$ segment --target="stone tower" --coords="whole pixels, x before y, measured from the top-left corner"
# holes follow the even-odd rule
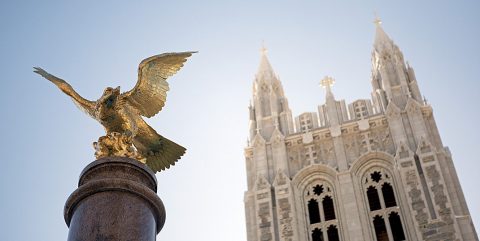
[[[327,77],[320,82],[326,91],[325,104],[318,106],[318,112],[306,112],[293,119],[281,82],[267,59],[266,50],[262,51],[260,65],[253,84],[253,101],[249,108],[250,116],[250,141],[245,150],[248,189],[244,198],[248,241],[329,241],[466,240],[478,240],[454,166],[450,151],[442,143],[434,118],[431,105],[422,100],[413,69],[405,62],[401,51],[380,26],[380,21],[376,19],[376,33],[372,55],[372,99],[357,100],[347,106],[344,100],[336,100],[331,88],[334,82],[333,78]]]

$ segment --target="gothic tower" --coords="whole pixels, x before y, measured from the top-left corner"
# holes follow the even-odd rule
[[[372,53],[372,99],[361,99],[347,105],[344,100],[337,100],[332,92],[333,78],[327,76],[320,82],[326,91],[326,102],[318,107],[318,112],[306,112],[293,119],[281,82],[269,62],[265,50],[262,51],[260,65],[253,84],[253,98],[250,108],[250,141],[245,150],[248,189],[244,197],[248,241],[334,241],[465,240],[478,240],[454,166],[449,149],[443,145],[433,116],[432,107],[422,100],[413,69],[404,60],[402,52],[383,30],[377,18],[374,45]]]

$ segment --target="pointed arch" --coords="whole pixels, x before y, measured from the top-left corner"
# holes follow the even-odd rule
[[[362,176],[365,171],[370,168],[374,166],[380,166],[389,169],[393,167],[395,163],[395,161],[394,157],[390,154],[385,152],[377,151],[371,151],[364,154],[357,159],[353,162],[350,168],[350,172],[356,176]],[[373,163],[372,160],[376,160]]]
[[[326,165],[322,164],[315,164],[307,166],[295,174],[295,175],[292,179],[292,184],[300,188],[299,189],[299,190],[303,190],[308,183],[315,179],[322,179],[327,181],[333,184],[334,183],[336,179],[337,171],[330,167]]]
[[[300,194],[298,198],[302,198],[299,203],[303,203],[303,209],[305,210],[304,223],[312,235],[312,240],[340,240],[341,231],[339,230],[341,226],[336,201],[336,195],[335,191],[337,184],[336,171],[326,165],[320,164],[313,164],[299,171],[293,178],[291,182],[295,189],[299,191]]]
[[[386,225],[383,217],[378,215],[373,218],[373,224],[377,241],[389,241]]]
[[[384,183],[382,186],[381,191],[382,189],[382,195],[384,199],[386,209],[387,208],[397,206],[397,204],[393,188],[391,184],[389,183]]]
[[[402,224],[400,217],[397,212],[391,212],[389,216],[389,221],[391,228],[394,241],[400,241],[405,240],[405,236]]]
[[[369,205],[370,211],[373,211],[381,209],[380,199],[376,188],[372,186],[369,186],[367,189],[367,197]]]
[[[312,198],[308,202],[308,211],[309,215],[310,223],[311,224],[319,223],[321,221],[320,214],[319,206],[317,200],[316,200]]]
[[[330,225],[327,230],[327,233],[328,241],[340,241],[340,239],[337,227],[334,225]]]
[[[402,215],[396,189],[396,181],[398,181],[395,177],[395,161],[394,157],[387,153],[381,152],[369,152],[362,156],[354,162],[350,169],[353,175],[357,178],[357,182],[364,191],[363,194],[364,205],[370,218],[369,222],[372,232],[378,241],[389,241],[405,240],[406,235],[402,225]],[[393,235],[394,231],[397,234]]]
[[[315,228],[312,232],[312,241],[323,241],[323,233],[321,229]]]
[[[325,221],[333,220],[336,219],[335,210],[333,199],[329,196],[325,196],[322,201],[323,211],[325,219]]]

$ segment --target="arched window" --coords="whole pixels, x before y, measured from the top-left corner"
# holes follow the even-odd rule
[[[331,197],[329,196],[325,196],[322,202],[324,211],[325,221],[333,220],[337,217],[335,217],[335,213],[333,201]]]
[[[382,192],[386,208],[391,207],[397,206],[394,193],[392,186],[388,183],[384,183],[382,186]]]
[[[392,234],[394,241],[398,241],[405,240],[405,237],[403,229],[401,222],[400,217],[397,212],[392,212],[389,216],[389,222],[392,230]]]
[[[330,225],[327,230],[327,236],[329,241],[337,241],[341,240],[339,238],[338,230],[336,226],[332,225]]]
[[[340,234],[338,228],[339,226],[335,206],[335,196],[332,187],[328,182],[318,181],[307,186],[304,192],[304,198],[306,206],[308,210],[308,215],[307,219],[309,222],[309,229],[311,233],[311,241],[340,241]]]
[[[374,217],[373,222],[374,227],[377,240],[378,241],[389,241],[386,226],[383,217],[377,215],[377,216]]]
[[[321,230],[317,228],[315,228],[312,232],[312,241],[323,241],[323,234]]]
[[[371,186],[367,188],[367,196],[369,203],[370,211],[373,211],[381,209],[380,201],[377,190],[375,187]]]
[[[311,199],[308,203],[308,207],[310,220],[310,224],[318,223],[321,221],[320,218],[320,214],[319,210],[318,203],[315,199]]]
[[[400,211],[394,189],[393,179],[387,170],[379,168],[373,168],[362,177],[366,197],[370,211],[370,216],[375,236],[377,241],[397,241],[406,240],[401,219]]]

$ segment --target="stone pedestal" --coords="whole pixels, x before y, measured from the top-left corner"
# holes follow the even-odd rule
[[[147,166],[133,159],[120,157],[107,157],[94,161],[83,170],[80,176],[78,188],[70,196],[65,204],[64,215],[66,223],[69,228],[68,241],[89,241],[93,240],[104,241],[154,241],[162,228],[165,221],[165,210],[162,202],[156,194],[157,182],[155,175]]]

